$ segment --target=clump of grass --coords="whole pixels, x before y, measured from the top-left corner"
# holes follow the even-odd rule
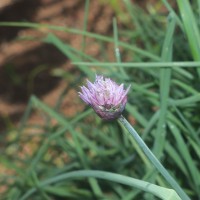
[[[180,14],[166,1],[162,1],[171,14],[159,18],[158,12],[147,13],[141,10],[139,15],[132,11],[138,11],[130,1],[125,1],[127,25],[122,28],[118,28],[116,21],[113,22],[113,35],[105,36],[94,33],[87,32],[87,22],[86,17],[83,30],[31,23],[7,22],[0,22],[1,26],[24,26],[34,28],[43,28],[44,26],[50,30],[66,31],[70,34],[78,34],[83,36],[83,50],[76,49],[62,41],[52,33],[48,34],[42,41],[53,45],[75,64],[73,65],[80,70],[80,77],[76,78],[66,72],[61,73],[61,78],[70,80],[70,84],[76,88],[84,82],[85,77],[94,78],[95,73],[109,76],[117,81],[123,82],[127,85],[132,84],[129,94],[125,114],[126,118],[134,119],[135,127],[141,135],[144,140],[176,180],[184,191],[193,199],[200,199],[200,176],[199,167],[200,149],[199,106],[200,96],[199,75],[199,35],[198,30],[199,26],[196,21],[196,13],[191,9],[193,5],[186,1],[177,1]],[[7,147],[3,149],[0,157],[2,165],[11,170],[10,176],[1,175],[2,183],[7,187],[5,196],[9,199],[57,199],[61,198],[78,199],[153,199],[152,194],[159,198],[170,199],[170,194],[174,195],[172,199],[178,199],[173,190],[167,190],[171,187],[154,168],[134,140],[128,137],[125,130],[116,122],[109,123],[102,121],[94,114],[90,108],[86,107],[73,118],[63,116],[58,109],[62,103],[65,91],[52,108],[38,100],[35,96],[31,97],[19,129],[7,133],[11,138],[7,143]],[[85,38],[93,38],[101,47],[111,43],[115,52],[116,62],[108,62],[106,55],[103,61],[84,53],[88,42]],[[26,122],[33,110],[39,110],[44,120],[42,125],[36,125],[31,129],[35,130],[35,134],[26,134],[30,125]],[[30,140],[37,140],[37,144],[33,146],[31,154],[22,156],[18,154]],[[89,11],[89,1],[86,1],[86,16]],[[102,48],[100,54],[105,55],[106,48]],[[148,181],[151,189],[144,189]],[[128,23],[132,23],[134,27],[130,29]],[[186,58],[184,48],[188,53]],[[181,15],[185,11],[188,15]],[[50,123],[52,119],[57,123]],[[158,190],[162,191],[159,197]],[[126,42],[120,39],[126,38]]]

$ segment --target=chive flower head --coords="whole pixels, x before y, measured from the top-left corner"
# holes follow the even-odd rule
[[[127,94],[130,88],[130,85],[125,91],[124,86],[124,84],[119,85],[115,82],[113,81],[109,78],[104,78],[103,76],[97,75],[94,83],[91,83],[88,79],[87,82],[87,88],[86,86],[82,86],[81,88],[81,92],[79,92],[79,95],[82,100],[87,104],[91,106],[94,110],[102,119],[109,120],[113,120],[119,117],[123,111],[125,107],[127,100]]]

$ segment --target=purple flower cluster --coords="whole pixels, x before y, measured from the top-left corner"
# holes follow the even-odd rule
[[[125,90],[124,91],[124,86],[123,84],[119,85],[113,81],[109,78],[104,78],[103,76],[99,76],[97,75],[94,83],[91,83],[91,82],[87,80],[87,87],[83,86],[81,88],[82,91],[80,92],[79,93],[80,98],[87,104],[91,106],[98,115],[103,119],[108,120],[112,120],[118,118],[121,114],[125,107],[127,100],[127,94],[130,88],[130,86]]]

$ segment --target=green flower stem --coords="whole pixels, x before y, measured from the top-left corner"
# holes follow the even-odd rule
[[[119,121],[120,121],[123,126],[128,130],[131,135],[136,141],[137,143],[143,151],[148,158],[156,168],[163,176],[166,180],[172,187],[175,190],[182,200],[190,200],[190,199],[187,195],[178,184],[175,180],[168,172],[163,166],[160,162],[155,156],[144,142],[137,132],[135,130],[125,118],[121,115],[118,120]]]

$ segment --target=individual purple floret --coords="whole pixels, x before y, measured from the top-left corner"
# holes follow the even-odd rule
[[[83,86],[81,88],[82,91],[80,92],[79,93],[80,98],[87,104],[91,106],[98,115],[102,118],[106,120],[112,120],[117,118],[120,116],[124,109],[127,101],[127,94],[130,88],[130,86],[125,90],[123,84],[119,85],[113,81],[109,78],[105,78],[101,76],[96,75],[96,79],[94,83],[91,83],[91,82],[87,80],[87,87]]]

